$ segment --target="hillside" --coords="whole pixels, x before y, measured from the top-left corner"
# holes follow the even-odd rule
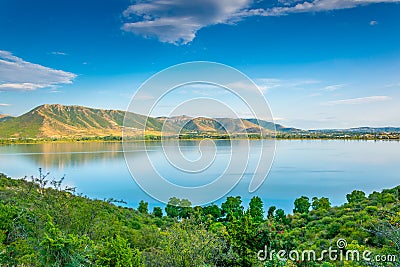
[[[200,117],[194,118],[187,116],[177,116],[169,118],[161,117],[160,116],[159,120],[165,121],[171,124],[176,126],[184,132],[211,133],[219,134],[236,133],[257,133],[270,134],[274,132],[274,123],[270,122],[260,121],[260,125],[260,126],[256,123],[257,119],[244,119],[222,118],[212,118]],[[277,124],[277,127],[284,128],[283,126]],[[269,128],[263,127],[269,123]]]
[[[4,114],[0,114],[0,122],[8,120],[14,117]]]
[[[354,191],[346,196],[348,203],[332,208],[328,199],[301,197],[295,200],[293,214],[287,214],[278,207],[265,207],[261,198],[253,196],[247,209],[242,204],[241,196],[227,197],[221,205],[212,204],[204,207],[189,207],[190,201],[171,198],[166,208],[156,207],[150,212],[147,202],[141,201],[137,209],[130,208],[138,203],[128,203],[129,208],[113,205],[122,203],[111,199],[102,201],[76,195],[72,188],[64,188],[61,182],[47,180],[43,174],[29,181],[25,179],[17,180],[9,178],[0,173],[0,266],[144,266],[174,267],[179,266],[195,267],[200,266],[244,266],[248,267],[275,266],[318,266],[322,267],[345,266],[399,266],[400,227],[399,187],[366,195],[361,191]],[[365,251],[372,252],[368,255],[372,260],[379,256],[386,258],[377,265],[362,258],[330,257],[321,251],[329,249],[336,250],[340,240],[348,242],[343,252],[356,249],[362,256]],[[278,259],[276,255],[259,260],[256,254],[268,245],[268,254],[281,250],[292,251],[315,251],[316,257],[302,260]]]
[[[124,113],[117,111],[92,109],[76,106],[48,105],[42,105],[20,116],[5,121],[0,124],[0,129],[1,137],[5,138],[16,137],[14,138],[22,137],[26,138],[45,137],[77,136],[82,135],[109,135],[119,133],[120,129],[119,124],[122,124]]]
[[[68,137],[91,136],[106,136],[110,135],[121,136],[125,112],[118,110],[110,110],[96,109],[79,106],[49,105],[46,104],[38,107],[18,117],[11,118],[0,123],[0,138],[37,138]],[[130,113],[127,119],[128,124],[138,128],[146,122],[146,116]],[[161,129],[162,123],[154,118],[149,118],[147,124],[147,129],[157,131]]]
[[[121,136],[124,120],[125,112],[120,110],[107,110],[90,108],[79,106],[67,106],[56,104],[51,105],[47,104],[38,107],[18,117],[4,117],[0,122],[0,138],[66,138],[100,136]],[[148,133],[159,135],[163,128],[164,123],[164,132],[177,134],[179,132],[183,133],[187,132],[219,134],[234,133],[273,133],[273,123],[265,122],[259,126],[253,120],[222,118],[217,119],[205,118],[194,118],[186,116],[167,118],[163,117],[159,118],[147,117],[139,114],[129,113],[126,119],[125,123],[126,134],[131,135],[138,135],[138,129],[142,129],[147,118],[146,130]],[[277,125],[278,128],[284,128],[283,126]],[[268,129],[263,127],[268,124]]]
[[[226,133],[226,132],[222,125],[215,120],[210,118],[201,117],[197,118],[193,118],[189,116],[175,116],[170,118],[164,117],[160,117],[156,118],[161,122],[170,125],[174,125],[174,130],[182,132],[195,132],[200,133],[204,132],[213,133]]]

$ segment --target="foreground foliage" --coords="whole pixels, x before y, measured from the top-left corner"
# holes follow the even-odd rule
[[[293,215],[286,215],[284,211],[270,206],[266,215],[261,198],[253,197],[246,210],[240,197],[228,197],[221,206],[215,204],[204,207],[191,207],[190,201],[172,198],[165,209],[165,215],[160,207],[156,207],[149,214],[148,203],[141,201],[137,210],[116,205],[115,200],[101,201],[75,195],[74,188],[62,187],[62,181],[49,180],[46,174],[40,173],[39,178],[12,179],[0,174],[0,266],[268,266],[399,266],[400,232],[399,187],[381,192],[375,192],[367,197],[364,192],[354,191],[346,196],[349,202],[339,207],[332,207],[328,198],[311,198],[303,196],[295,200]],[[337,246],[337,240],[345,238],[348,246],[342,248],[343,252],[356,249],[360,251],[370,250],[372,256],[379,255],[393,256],[390,261],[378,262],[367,262],[363,260],[329,259],[326,255],[321,259],[281,259],[275,254],[260,260],[257,256],[258,252],[267,248],[269,252],[273,250],[314,250],[319,256],[321,251],[330,247],[340,250]]]

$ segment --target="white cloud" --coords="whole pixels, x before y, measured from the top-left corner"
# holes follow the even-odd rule
[[[34,90],[36,89],[46,87],[46,86],[41,84],[27,83],[3,83],[5,84],[0,84],[0,90],[8,90],[27,91]]]
[[[11,106],[11,104],[4,103],[0,103],[0,107],[4,107]]]
[[[375,20],[371,20],[369,24],[371,26],[375,26],[379,23]]]
[[[136,0],[135,4],[129,6],[123,13],[125,22],[122,27],[123,31],[132,32],[145,38],[156,37],[159,41],[178,45],[190,43],[195,37],[198,31],[203,28],[211,25],[220,24],[229,24],[237,22],[246,17],[257,16],[280,16],[295,13],[318,12],[353,8],[360,6],[378,3],[398,3],[400,0],[311,0],[307,1],[291,0],[279,0],[275,7],[265,9],[251,7],[256,2],[262,2],[251,0],[147,0]],[[371,21],[371,26],[376,25],[377,21]]]
[[[330,11],[334,10],[354,8],[360,6],[378,3],[399,3],[400,0],[314,0],[301,2],[297,1],[290,0],[285,2],[284,6],[279,6],[267,9],[250,9],[245,11],[242,15],[245,16],[255,16],[253,15],[262,16],[276,16],[287,15],[291,13],[300,13],[315,12]]]
[[[331,85],[324,87],[324,90],[331,91],[335,91],[342,88],[346,86],[345,84],[334,84],[336,85]]]
[[[261,91],[265,92],[272,89],[277,88],[282,86],[283,81],[279,79],[271,78],[264,78],[260,79],[256,79],[258,80],[256,82]]]
[[[285,80],[273,78],[260,78],[255,81],[260,89],[264,92],[268,91],[268,90],[280,88],[285,89],[297,89],[302,88],[305,86],[309,86],[311,85],[320,83],[320,81],[311,79],[288,80]]]
[[[376,102],[387,101],[392,99],[391,97],[387,96],[367,96],[369,97],[364,97],[356,98],[346,99],[331,101],[327,102],[328,105],[337,105],[348,104],[352,105],[357,104],[364,104]]]
[[[49,54],[56,55],[60,55],[64,56],[69,55],[67,53],[58,51],[54,51]]]
[[[126,9],[123,14],[127,22],[123,25],[122,29],[146,37],[156,37],[162,42],[177,44],[185,44],[191,42],[195,37],[198,30],[207,26],[224,23],[233,23],[241,18],[237,15],[252,3],[252,0],[156,0],[154,1],[138,1]]]
[[[254,82],[259,89],[264,93],[268,92],[269,90],[276,89],[302,89],[311,85],[321,83],[317,80],[307,79],[300,79],[286,80],[274,78],[259,78],[254,80]],[[254,88],[253,84],[246,81],[239,81],[224,85],[228,88],[229,87],[247,90],[253,90]]]
[[[72,73],[53,69],[37,64],[32,63],[25,61],[9,52],[0,50],[0,91],[24,91],[35,90],[39,88],[52,87],[61,84],[70,84],[77,75]]]

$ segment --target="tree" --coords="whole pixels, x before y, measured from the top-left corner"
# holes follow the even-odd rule
[[[283,209],[277,209],[275,213],[275,217],[274,217],[276,222],[281,222],[279,223],[285,224],[287,223],[287,219],[285,213]]]
[[[180,203],[180,201],[178,198],[174,197],[172,197],[167,204],[167,205],[165,208],[165,212],[166,212],[168,217],[175,218],[177,218],[179,215],[179,209],[178,207]]]
[[[346,195],[346,200],[347,198],[348,203],[356,203],[360,202],[365,199],[366,199],[365,194],[363,191],[355,190],[351,193]]]
[[[310,205],[309,198],[305,196],[303,196],[301,197],[296,199],[294,203],[294,207],[295,205],[293,212],[296,213],[307,213],[309,211]]]
[[[209,215],[215,220],[219,219],[222,215],[222,211],[221,210],[216,204],[212,204],[212,205],[207,206],[202,209],[203,216],[207,216]]]
[[[163,214],[162,209],[159,207],[154,207],[153,209],[153,213],[152,213],[155,217],[162,218]]]
[[[186,199],[181,199],[179,203],[179,217],[182,218],[189,218],[192,213],[191,203],[190,201]]]
[[[256,196],[252,198],[249,204],[249,212],[254,222],[260,223],[261,222],[264,220],[264,212],[263,203],[260,197]]]
[[[188,218],[191,214],[192,212],[191,203],[188,199],[183,199],[181,200],[175,197],[171,197],[165,209],[167,216],[171,217],[172,218]]]
[[[319,200],[317,197],[313,197],[312,202],[312,209],[315,210],[326,210],[330,208],[331,207],[331,203],[330,203],[328,198],[322,197]]]
[[[231,197],[227,197],[226,201],[221,205],[222,211],[222,216],[223,214],[228,222],[234,218],[238,219],[242,217],[243,213],[244,207],[241,205],[242,201],[240,196],[234,197],[229,196]]]
[[[260,224],[255,223],[248,210],[238,219],[233,216],[232,220],[227,223],[227,231],[229,235],[229,242],[233,250],[237,256],[234,263],[228,266],[241,266],[246,267],[255,266],[257,258],[255,254],[259,248],[261,235],[259,235],[258,227]]]
[[[273,219],[274,215],[276,208],[275,206],[271,206],[268,210],[267,214],[267,218],[271,219],[272,217]]]
[[[143,214],[148,214],[148,202],[144,202],[142,199],[139,204],[138,211]]]

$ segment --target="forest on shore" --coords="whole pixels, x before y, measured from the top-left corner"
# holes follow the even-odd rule
[[[293,214],[287,214],[278,207],[265,207],[260,197],[254,196],[246,209],[243,205],[240,196],[226,198],[220,206],[213,204],[202,207],[192,207],[190,201],[173,197],[164,208],[159,207],[149,210],[148,203],[141,201],[136,209],[118,205],[122,202],[113,199],[97,200],[75,193],[75,188],[64,187],[61,180],[50,180],[48,175],[40,172],[39,176],[20,179],[12,179],[0,173],[0,266],[272,266],[400,266],[400,215],[399,196],[400,186],[380,192],[374,192],[368,196],[363,192],[356,190],[346,195],[347,203],[336,207],[331,206],[329,199],[301,196],[295,200]],[[350,251],[370,252],[369,258],[332,258],[322,252],[331,247],[341,256]],[[294,253],[288,254],[292,251],[315,251],[317,257],[302,258]],[[285,257],[273,252],[286,251]]]

